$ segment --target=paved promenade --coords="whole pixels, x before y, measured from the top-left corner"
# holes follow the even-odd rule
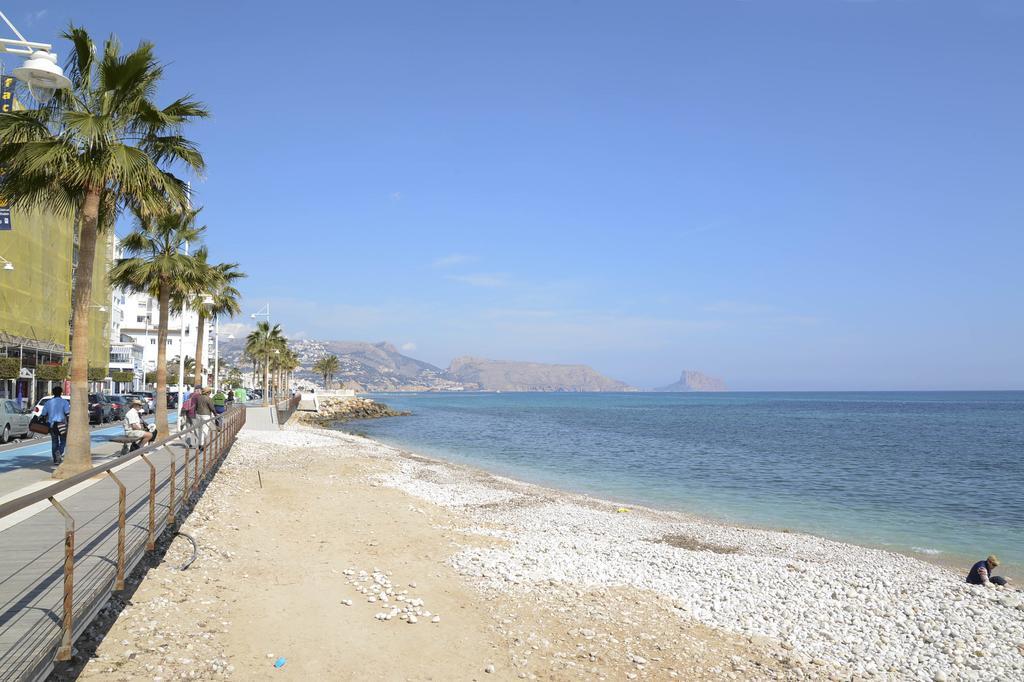
[[[42,679],[50,672],[61,635],[64,588],[64,519],[49,502],[42,502],[0,519],[0,680]],[[56,496],[75,521],[74,634],[77,638],[106,602],[115,583],[118,536],[118,486],[108,474],[102,474]],[[126,489],[125,563],[128,573],[144,553],[149,531],[150,467],[139,458],[114,470]],[[197,464],[193,449],[186,466],[186,449],[181,443],[156,450],[149,458],[156,470],[156,490],[153,520],[156,537],[167,525],[172,489],[175,509],[180,510],[184,491],[195,485]],[[32,490],[49,483],[49,442],[41,440],[0,454],[0,465],[10,474],[15,464],[46,474],[46,481],[29,485]],[[121,426],[94,430],[93,437],[98,449],[121,448],[106,439],[121,432]],[[197,470],[202,475],[201,458]]]

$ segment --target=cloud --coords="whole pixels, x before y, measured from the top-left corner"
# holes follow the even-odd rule
[[[433,261],[431,265],[435,268],[446,268],[461,264],[472,262],[476,261],[476,257],[458,253],[448,255],[438,258]]]
[[[220,332],[222,339],[226,339],[229,335],[234,335],[236,339],[243,338],[249,334],[254,328],[252,325],[238,322],[220,323]]]
[[[408,341],[401,345],[400,348],[401,350],[409,352],[415,351],[417,348],[417,344],[411,341]]]
[[[510,283],[507,275],[496,273],[477,273],[465,275],[450,275],[446,278],[450,280],[466,284],[474,287],[483,288],[494,288],[505,287]]]
[[[402,196],[401,192],[397,191],[393,191],[389,196],[392,201],[396,202],[401,200]]]

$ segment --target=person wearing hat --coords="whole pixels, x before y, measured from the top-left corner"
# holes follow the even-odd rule
[[[154,439],[154,435],[149,429],[141,417],[139,409],[143,404],[141,400],[134,398],[131,402],[131,407],[125,415],[123,422],[125,434],[127,436],[141,439],[133,445],[132,450],[137,449]]]
[[[992,576],[991,573],[1000,563],[998,559],[995,555],[990,555],[984,560],[979,561],[973,565],[966,579],[967,583],[989,587],[996,585],[1003,586],[1007,584],[1007,579],[1001,576]]]

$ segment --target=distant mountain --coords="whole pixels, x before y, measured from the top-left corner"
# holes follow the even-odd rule
[[[295,378],[321,385],[324,379],[311,369],[316,361],[329,354],[339,358],[339,370],[333,379],[359,391],[457,391],[472,390],[495,391],[555,391],[586,392],[635,390],[624,383],[609,378],[584,365],[559,365],[525,362],[504,362],[467,357],[456,358],[446,370],[403,354],[392,344],[385,342],[374,343],[351,341],[297,339],[288,342],[290,347],[298,356],[302,367],[293,373]],[[244,358],[244,339],[221,343],[221,357],[229,364],[251,373],[252,364]]]
[[[331,340],[326,341],[300,339],[288,341],[290,348],[298,355],[301,366],[294,374],[295,378],[321,385],[323,378],[311,369],[315,362],[326,355],[336,355],[339,359],[339,370],[333,379],[357,390],[382,391],[411,390],[444,390],[459,389],[462,385],[446,380],[445,371],[428,363],[403,355],[392,344],[384,342],[375,343]],[[244,341],[239,339],[228,344],[221,344],[222,355],[229,363],[251,371],[251,362],[246,361],[243,355]]]
[[[452,361],[447,372],[448,377],[467,386],[477,386],[480,390],[495,391],[557,391],[580,392],[624,391],[636,390],[624,383],[604,376],[586,365],[571,365],[500,361],[469,357],[460,357]]]
[[[726,391],[728,390],[723,380],[709,376],[697,371],[683,370],[680,380],[667,386],[653,389],[658,392],[709,392]]]

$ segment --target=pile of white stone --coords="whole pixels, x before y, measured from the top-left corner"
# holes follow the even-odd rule
[[[315,460],[326,456],[335,457],[345,457],[344,451],[337,448],[338,439],[329,432],[318,432],[312,429],[290,429],[275,431],[241,431],[238,436],[238,446],[233,448],[225,466],[267,470],[279,470],[303,468]]]
[[[408,589],[400,589],[393,584],[389,574],[376,568],[371,572],[349,568],[344,571],[347,583],[354,586],[357,591],[366,597],[366,602],[377,605],[385,610],[377,612],[373,617],[379,621],[388,621],[396,618],[409,624],[416,624],[421,618],[435,624],[441,621],[440,615],[434,614],[426,609],[423,599],[410,594]],[[354,601],[345,598],[341,603],[347,606],[352,606]],[[418,586],[414,581],[407,585],[414,589]]]
[[[1024,594],[1013,589],[973,587],[949,570],[894,553],[835,542],[803,534],[735,528],[652,510],[630,509],[520,484],[514,492],[503,479],[490,486],[478,476],[460,476],[460,468],[400,459],[393,474],[376,478],[379,484],[392,486],[438,505],[465,510],[473,523],[502,528],[502,547],[466,547],[450,560],[460,573],[475,578],[485,589],[542,594],[565,584],[580,588],[632,586],[672,600],[681,616],[733,632],[774,638],[799,662],[833,665],[846,674],[896,679],[1024,680]],[[535,504],[524,504],[523,497],[533,495]]]

